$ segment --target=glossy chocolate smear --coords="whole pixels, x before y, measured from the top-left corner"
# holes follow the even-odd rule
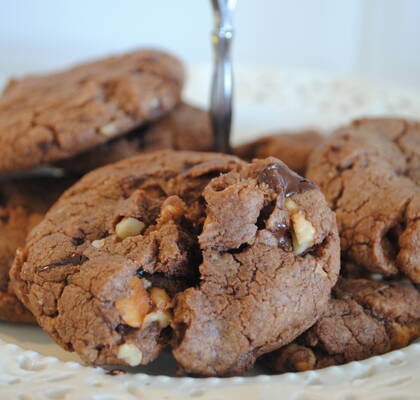
[[[272,230],[272,232],[281,247],[286,251],[292,251],[291,238],[291,237],[288,224],[282,223],[277,224],[277,225],[275,230]]]
[[[281,163],[275,163],[266,167],[259,173],[258,180],[261,183],[265,183],[277,192],[279,193],[283,193],[285,197],[289,197],[295,194],[302,193],[316,188],[315,184],[297,174],[291,170],[285,165]]]

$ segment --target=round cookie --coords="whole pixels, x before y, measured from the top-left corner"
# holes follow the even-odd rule
[[[311,154],[306,175],[319,184],[331,207],[336,212],[341,240],[341,247],[344,258],[371,271],[387,275],[394,275],[402,272],[415,283],[420,283],[420,253],[418,245],[420,238],[420,181],[419,177],[420,165],[420,124],[399,119],[366,119],[355,121],[350,125],[337,130],[325,143]]]
[[[273,350],[289,342],[315,322],[326,305],[339,268],[339,247],[334,215],[327,207],[322,195],[314,185],[293,173],[278,160],[269,159],[249,165],[232,156],[208,153],[161,151],[137,156],[96,170],[86,175],[63,195],[29,236],[25,247],[16,258],[11,274],[16,293],[35,315],[40,325],[64,348],[76,351],[84,361],[99,364],[146,364],[155,358],[168,343],[175,345],[174,354],[184,372],[212,375],[229,375],[243,373],[261,353]],[[243,311],[243,327],[238,325],[238,311]],[[268,323],[274,312],[276,325]],[[201,346],[200,361],[194,358],[200,351],[197,344]],[[244,334],[249,334],[249,342],[244,343]],[[227,306],[225,311],[219,307],[225,302]],[[218,357],[211,357],[210,347]]]
[[[42,164],[69,158],[127,132],[136,127],[164,115],[178,104],[184,77],[184,72],[180,61],[168,54],[162,52],[149,50],[142,50],[119,56],[105,59],[81,65],[59,73],[10,81],[0,99],[0,173],[23,170]]]
[[[243,159],[250,161],[255,158],[263,159],[272,156],[283,161],[289,168],[302,175],[305,173],[309,156],[313,149],[325,139],[319,132],[311,130],[306,131],[293,133],[281,133],[263,137],[252,142],[239,146],[234,149],[234,154]]]
[[[170,340],[171,330],[172,299],[176,293],[196,283],[198,278],[198,266],[201,260],[197,237],[202,228],[204,213],[202,189],[212,178],[241,164],[240,160],[232,156],[210,153],[162,151],[136,156],[96,170],[86,175],[65,193],[28,237],[25,248],[18,253],[11,274],[16,294],[33,313],[41,327],[66,349],[77,352],[83,361],[96,364],[144,365],[156,358]]]
[[[159,120],[140,128],[138,128],[128,134],[105,143],[89,151],[67,160],[58,163],[57,166],[69,171],[76,173],[85,173],[102,166],[145,152],[164,149],[206,151],[211,150],[213,140],[209,116],[207,112],[199,108],[183,103],[182,103],[171,112]]]
[[[333,296],[324,315],[316,324],[293,343],[267,356],[266,361],[277,373],[302,371],[347,363],[351,361],[361,360],[407,346],[412,341],[420,336],[420,293],[412,284],[406,281],[375,281],[363,279],[341,279],[333,291]]]
[[[316,322],[325,308],[339,271],[339,241],[334,213],[328,208],[323,196],[317,187],[293,172],[277,158],[259,160],[213,179],[202,193],[206,202],[206,216],[199,240],[203,259],[200,269],[200,285],[186,290],[176,296],[173,325],[177,337],[173,353],[183,372],[209,376],[241,375],[252,367],[257,357],[285,345]]]
[[[56,178],[29,178],[0,183],[0,196],[1,201],[0,210],[0,320],[15,322],[34,322],[33,316],[16,297],[9,282],[9,273],[17,248],[23,246],[28,232],[38,223],[42,220],[43,215],[70,183],[68,180]]]

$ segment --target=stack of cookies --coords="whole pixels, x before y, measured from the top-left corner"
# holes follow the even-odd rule
[[[420,167],[420,130],[415,123],[397,120],[360,120],[326,138],[316,132],[274,135],[237,148],[234,155],[211,153],[212,137],[207,112],[181,102],[184,73],[182,64],[170,54],[146,50],[87,64],[57,74],[9,82],[0,100],[0,141],[4,156],[0,161],[2,177],[0,319],[11,321],[35,321],[64,349],[76,352],[85,363],[135,366],[148,364],[169,348],[177,362],[180,373],[202,376],[228,376],[245,374],[258,359],[275,371],[299,371],[361,359],[407,345],[420,334],[420,295],[413,283],[420,283],[420,272],[417,266],[417,171]],[[41,165],[53,166],[62,175],[39,177],[33,169]]]
[[[301,163],[295,166],[320,187],[331,209],[335,212],[340,237],[341,255],[341,266],[340,277],[331,294],[331,299],[318,322],[287,346],[263,357],[266,364],[277,372],[302,371],[360,360],[404,347],[420,336],[420,295],[416,286],[420,283],[420,178],[420,124],[412,121],[382,118],[357,120],[348,126],[342,127],[323,140],[318,140],[315,133],[304,133],[293,136],[293,146]],[[238,153],[250,157],[269,154],[281,156],[279,148],[287,140],[291,140],[289,135],[280,134],[260,139],[253,143],[238,148]],[[306,143],[300,147],[295,145],[303,138]]]

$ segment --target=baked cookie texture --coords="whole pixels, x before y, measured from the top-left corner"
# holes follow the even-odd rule
[[[183,66],[175,57],[159,51],[147,50],[141,50],[81,65],[65,71],[43,76],[35,76],[9,82],[0,98],[0,173],[17,171],[68,158],[101,144],[147,122],[162,116],[175,107],[180,102],[180,94],[184,78]]]
[[[234,149],[234,154],[243,159],[249,161],[255,158],[266,158],[272,156],[281,160],[290,168],[301,175],[305,174],[309,156],[315,147],[319,145],[323,142],[324,138],[319,132],[312,130],[307,130],[302,132],[288,133],[280,133],[262,137],[252,142],[239,146]]]
[[[189,288],[175,298],[174,322],[175,332],[178,336],[173,353],[180,366],[185,372],[203,375],[240,375],[252,367],[257,357],[290,342],[319,318],[327,303],[331,289],[336,281],[339,268],[339,241],[336,229],[335,216],[327,206],[323,196],[316,186],[294,173],[276,158],[267,158],[249,164],[213,179],[203,191],[206,207],[206,216],[199,240],[203,259],[200,269],[201,281],[199,287]]]
[[[45,218],[30,234],[25,247],[17,255],[11,275],[16,293],[35,316],[39,324],[65,349],[78,352],[83,361],[98,364],[120,364],[133,366],[147,363],[155,359],[167,344],[171,335],[172,301],[176,293],[196,283],[201,257],[197,240],[204,219],[202,189],[213,176],[228,171],[242,162],[236,157],[209,153],[163,151],[133,157],[115,164],[98,169],[86,175],[65,193],[47,214]]]
[[[157,121],[136,129],[128,134],[100,145],[91,150],[76,156],[70,159],[61,161],[56,165],[70,172],[82,174],[97,168],[138,154],[162,149],[208,151],[212,149],[213,141],[209,115],[206,111],[182,102],[171,112]]]
[[[34,226],[42,220],[43,216],[51,205],[70,184],[70,180],[55,178],[37,178],[36,177],[0,183],[0,190],[0,313],[0,320],[12,322],[34,322],[33,316],[16,297],[9,281],[9,272],[15,255],[16,249],[24,245],[27,234]]]
[[[399,119],[365,119],[355,121],[351,124],[336,131],[325,143],[310,155],[307,176],[319,185],[325,195],[330,206],[336,212],[341,240],[341,248],[344,258],[371,271],[389,276],[404,273],[412,282],[420,283],[420,252],[418,248],[420,237],[420,174],[420,123]]]
[[[407,346],[412,341],[420,336],[420,292],[408,281],[377,281],[362,279],[341,279],[333,291],[333,296],[323,317],[311,328],[301,336],[293,343],[267,356],[265,361],[277,372],[287,372],[302,371],[343,364],[352,361],[361,360]]]
[[[233,156],[210,153],[161,151],[137,156],[89,173],[65,193],[28,237],[25,247],[17,255],[11,274],[16,292],[25,305],[32,311],[40,325],[65,349],[77,352],[85,362],[100,364],[140,365],[150,363],[169,343],[183,372],[202,375],[239,375],[251,367],[257,356],[288,343],[314,323],[324,310],[339,270],[339,244],[334,214],[329,209],[320,191],[311,183],[291,172],[282,162],[273,158],[248,164]]]

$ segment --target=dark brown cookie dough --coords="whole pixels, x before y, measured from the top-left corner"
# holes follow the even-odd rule
[[[252,142],[239,146],[234,149],[234,154],[243,159],[250,161],[255,158],[263,159],[272,156],[283,161],[291,169],[302,175],[305,173],[309,156],[312,151],[317,145],[321,144],[324,138],[319,132],[311,130],[293,133],[280,133],[263,137]]]
[[[288,343],[314,323],[324,309],[337,276],[339,264],[338,237],[333,213],[329,210],[321,193],[314,185],[293,173],[279,160],[272,158],[249,165],[232,156],[208,153],[162,151],[133,157],[89,173],[66,192],[29,236],[25,247],[17,256],[11,274],[18,297],[31,309],[40,325],[64,348],[76,351],[86,362],[137,365],[152,361],[170,341],[175,346],[174,353],[184,372],[208,375],[229,375],[242,373],[252,365],[256,356]]]
[[[68,180],[55,178],[29,178],[0,183],[0,299],[0,320],[15,322],[31,322],[35,320],[32,315],[16,297],[9,282],[9,273],[17,248],[23,246],[28,232],[38,223],[42,220],[43,216],[48,209],[70,183]]]
[[[361,360],[407,346],[412,341],[420,336],[420,293],[412,284],[406,281],[375,281],[363,279],[341,279],[333,291],[333,296],[323,317],[294,343],[283,348],[267,356],[266,360],[276,372],[302,371],[321,368],[357,360]]]
[[[65,349],[77,352],[85,362],[100,364],[120,364],[133,365],[146,364],[158,356],[169,340],[173,296],[178,292],[196,283],[201,256],[197,239],[204,220],[204,205],[201,192],[212,177],[231,170],[242,163],[237,157],[210,153],[162,151],[137,156],[96,170],[86,175],[63,195],[48,213],[45,218],[29,235],[25,248],[19,252],[11,273],[16,293],[26,306],[32,311],[40,325]]]
[[[307,172],[308,177],[319,184],[331,207],[336,213],[340,234],[342,252],[345,258],[371,271],[393,276],[401,271],[415,283],[420,283],[420,251],[418,246],[420,238],[420,179],[420,123],[396,119],[366,119],[354,121],[350,126],[339,129],[319,148],[311,154]]]
[[[202,375],[239,375],[251,368],[257,357],[290,342],[319,318],[328,301],[331,288],[335,284],[339,268],[339,242],[334,215],[327,206],[323,196],[317,187],[291,171],[279,159],[270,158],[256,161],[212,180],[203,192],[206,203],[206,216],[202,233],[199,238],[203,261],[200,267],[201,281],[198,287],[190,288],[176,296],[173,326],[178,337],[173,353],[184,372]]]
[[[135,127],[164,115],[178,104],[184,77],[184,72],[180,61],[168,54],[159,51],[144,50],[81,65],[59,73],[10,81],[0,99],[0,172],[10,172],[30,168],[41,164],[69,158],[127,132]]]
[[[137,129],[124,136],[102,144],[89,151],[67,160],[64,160],[56,165],[74,173],[85,173],[104,165],[119,161],[132,156],[150,151],[167,149],[182,150],[209,151],[212,147],[212,134],[209,117],[207,112],[199,108],[183,103],[178,106],[171,112],[159,120]]]

